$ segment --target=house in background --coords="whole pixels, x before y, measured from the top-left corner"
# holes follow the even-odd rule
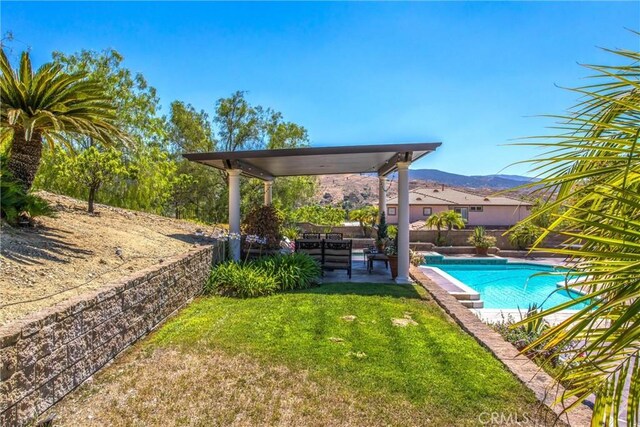
[[[410,223],[424,221],[433,214],[449,210],[453,210],[461,214],[466,221],[468,226],[483,226],[488,228],[495,227],[502,228],[512,226],[526,217],[531,213],[532,204],[530,203],[506,197],[481,196],[442,186],[438,188],[424,188],[412,190],[409,194],[410,214]],[[393,198],[387,201],[386,216],[387,223],[396,224],[398,220],[398,198]]]

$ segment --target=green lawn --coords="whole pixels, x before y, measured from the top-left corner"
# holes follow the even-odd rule
[[[78,405],[101,406],[90,401],[102,393],[113,395],[91,417],[114,424],[104,412],[119,411],[121,417],[133,417],[147,424],[154,424],[154,415],[138,400],[171,401],[185,398],[199,402],[192,411],[203,424],[232,422],[240,417],[250,425],[268,419],[267,424],[287,424],[287,416],[307,424],[331,424],[340,419],[340,424],[417,425],[476,425],[481,412],[516,413],[524,417],[541,419],[540,409],[532,395],[485,350],[448,318],[436,304],[424,299],[418,287],[378,284],[331,284],[308,290],[252,299],[208,297],[197,300],[104,374],[67,403],[66,418],[70,425],[75,421],[69,408]],[[158,385],[159,371],[183,373]],[[137,397],[123,401],[118,396],[132,387]],[[218,412],[210,410],[203,400],[217,400]],[[161,419],[180,419],[165,408]],[[407,326],[394,326],[391,319],[405,319]],[[246,400],[243,405],[235,404],[238,394]],[[193,363],[203,365],[194,369]]]

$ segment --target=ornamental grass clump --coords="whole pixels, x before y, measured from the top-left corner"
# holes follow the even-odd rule
[[[254,264],[266,272],[275,279],[278,284],[280,290],[284,291],[308,288],[313,285],[321,274],[321,269],[319,265],[313,258],[306,254],[302,253],[293,253],[291,254],[280,254],[259,259]]]
[[[251,263],[242,264],[232,261],[221,264],[212,270],[208,281],[205,286],[205,292],[211,294],[217,294],[227,296],[233,296],[241,298],[249,298],[274,294],[278,289],[278,284],[275,278],[265,270]]]

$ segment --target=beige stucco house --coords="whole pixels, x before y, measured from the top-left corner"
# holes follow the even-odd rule
[[[481,196],[442,186],[437,188],[424,188],[412,190],[409,194],[410,214],[410,223],[426,220],[431,215],[444,211],[453,210],[461,214],[467,221],[467,226],[504,227],[512,226],[531,213],[532,204],[530,203],[506,197]],[[398,219],[398,201],[396,197],[387,201],[386,214],[386,221],[391,224],[396,224]]]

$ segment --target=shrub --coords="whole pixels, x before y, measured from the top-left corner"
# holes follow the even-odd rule
[[[0,170],[0,216],[6,220],[11,225],[18,225],[26,223],[31,223],[32,219],[38,216],[54,216],[54,211],[44,199],[33,194],[27,193],[20,184],[17,183],[5,168],[6,160],[3,156],[0,160],[2,167]]]
[[[496,237],[486,235],[484,227],[475,227],[474,232],[468,239],[469,243],[477,248],[489,248],[496,245]]]
[[[344,209],[332,206],[308,205],[299,208],[288,213],[288,222],[306,222],[318,225],[333,226],[340,225],[346,218],[346,213]]]
[[[287,238],[292,241],[296,240],[298,238],[300,234],[300,230],[298,227],[292,226],[290,227],[283,227],[281,232],[283,236]]]
[[[307,288],[314,284],[321,273],[321,269],[317,262],[307,254],[301,253],[294,253],[290,254],[280,254],[261,258],[254,263],[258,267],[266,272],[275,279],[280,290],[294,290]]]
[[[384,212],[380,212],[380,221],[377,227],[377,241],[382,242],[387,238],[388,238],[388,225],[386,222],[386,216]]]
[[[410,263],[415,266],[419,266],[423,264],[424,262],[424,255],[410,249]]]
[[[507,319],[503,319],[501,322],[489,325],[507,341],[513,344],[517,349],[521,351],[526,348],[544,334],[549,328],[549,324],[542,318],[535,318],[526,323],[516,326],[516,322],[510,315]],[[553,367],[559,362],[555,351],[544,350],[544,344],[540,344],[530,349],[525,353],[529,358],[541,361],[545,361],[549,360]],[[531,304],[524,315],[520,314],[520,321],[531,318],[542,310],[535,304]]]
[[[232,296],[243,298],[255,297],[273,294],[278,288],[278,284],[272,274],[268,273],[263,269],[251,263],[245,264],[241,264],[232,261],[221,264],[212,270],[208,281],[205,287],[205,292],[210,293],[216,293],[221,295]]]
[[[281,237],[280,231],[282,223],[282,219],[276,208],[272,206],[261,206],[254,209],[247,214],[243,225],[245,234],[257,236],[266,239],[266,247],[270,249],[275,249],[279,248]]]
[[[532,245],[536,240],[540,236],[541,232],[540,228],[530,223],[526,223],[517,225],[509,231],[508,237],[511,244],[515,246],[518,250],[522,250],[526,249]]]

